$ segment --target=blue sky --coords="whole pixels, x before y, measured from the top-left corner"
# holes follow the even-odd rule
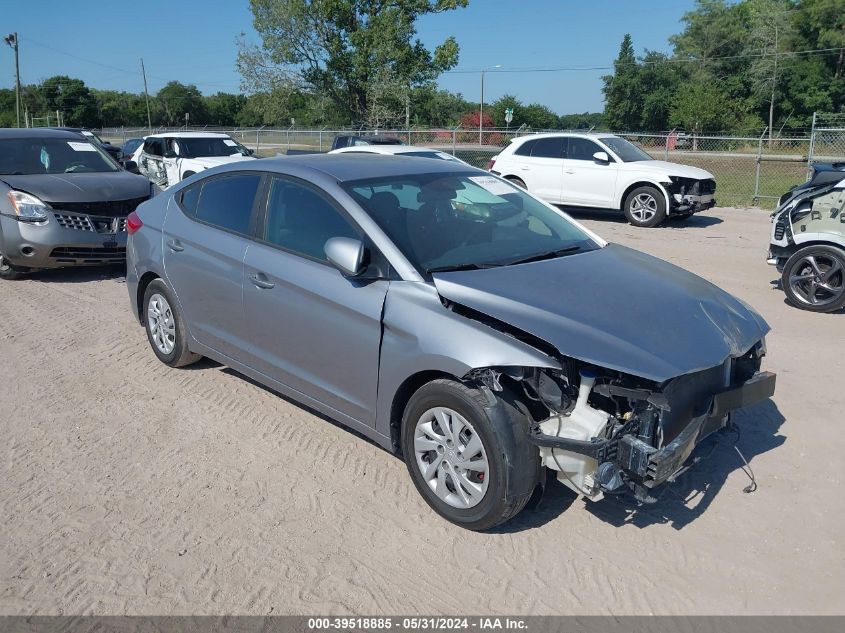
[[[488,72],[485,81],[485,103],[510,92],[526,103],[541,102],[560,114],[602,110],[601,76],[609,71],[602,69],[526,73],[525,69],[560,67],[606,67],[612,63],[624,33],[631,32],[638,55],[645,49],[669,51],[668,37],[680,30],[680,17],[694,5],[691,0],[471,0],[469,8],[423,18],[418,25],[419,36],[430,48],[453,34],[462,48],[457,71],[441,77],[438,84],[471,100],[479,100],[481,68],[500,64],[506,72]],[[33,83],[58,74],[81,78],[91,87],[141,92],[140,57],[144,57],[151,94],[170,80],[196,84],[204,94],[239,91],[239,76],[235,68],[237,36],[242,32],[257,42],[247,0],[74,0],[4,0],[3,33],[19,32],[22,83]],[[10,47],[0,48],[0,86],[14,86],[14,60]]]

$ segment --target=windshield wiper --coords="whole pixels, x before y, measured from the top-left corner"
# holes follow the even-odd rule
[[[504,265],[511,265],[551,259],[573,253],[580,250],[582,246],[576,245],[572,245],[572,246],[541,253],[509,261]]]
[[[466,263],[465,264],[447,265],[425,269],[425,272],[429,274],[441,272],[450,272],[474,270],[490,268],[502,265],[503,264],[488,264]]]

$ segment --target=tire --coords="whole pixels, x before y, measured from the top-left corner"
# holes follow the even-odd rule
[[[539,482],[540,470],[539,450],[527,441],[527,422],[515,406],[502,398],[449,379],[438,379],[423,386],[412,396],[404,412],[402,424],[402,451],[411,478],[422,497],[438,514],[458,526],[477,531],[490,529],[516,516],[526,505]],[[468,449],[473,453],[466,460],[462,455]]]
[[[13,280],[17,280],[23,277],[25,273],[29,272],[32,270],[27,268],[18,266],[11,264],[0,252],[0,279],[9,281]]]
[[[202,357],[190,351],[187,345],[187,329],[177,303],[171,291],[161,279],[156,279],[147,286],[144,294],[143,307],[144,326],[147,333],[148,340],[154,352],[161,362],[172,367],[181,367],[194,363]]]
[[[647,228],[655,227],[666,218],[666,202],[661,192],[653,186],[643,186],[634,189],[625,198],[623,210],[628,222],[635,226]]]
[[[186,171],[182,176],[182,180],[184,180],[191,176],[195,174],[197,172],[191,171]]]
[[[819,245],[811,245],[803,248],[795,252],[784,265],[781,282],[789,304],[804,310],[815,312],[832,312],[845,307],[845,250],[833,246]]]
[[[517,186],[527,191],[527,187],[525,182],[521,179],[517,177],[508,177],[505,179]]]

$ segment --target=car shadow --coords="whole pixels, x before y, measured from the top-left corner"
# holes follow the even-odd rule
[[[620,211],[612,209],[601,209],[573,207],[557,205],[559,209],[577,219],[584,219],[605,221],[620,224],[627,224],[627,219]],[[664,229],[705,228],[723,223],[722,218],[699,213],[682,220],[667,220],[653,228]]]
[[[664,487],[658,501],[652,504],[640,504],[630,496],[609,497],[599,502],[586,504],[586,509],[598,518],[614,526],[633,525],[642,529],[654,524],[667,524],[677,530],[681,530],[703,514],[709,507],[730,476],[738,470],[747,468],[743,456],[753,470],[755,457],[781,446],[787,439],[778,431],[785,420],[772,399],[734,413],[733,419],[737,432],[727,430],[713,435],[698,446],[692,457],[700,457],[701,461],[671,484]],[[766,472],[755,472],[760,490],[755,494],[765,494]],[[750,478],[734,483],[744,491],[749,491]],[[738,448],[742,457],[734,448]]]
[[[98,266],[49,269],[37,271],[26,275],[23,279],[46,283],[86,283],[95,281],[114,280],[121,284],[125,282],[126,269],[125,264],[117,265]]]

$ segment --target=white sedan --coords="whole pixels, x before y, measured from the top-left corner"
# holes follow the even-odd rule
[[[490,161],[489,170],[524,188],[541,199],[554,204],[622,210],[631,224],[644,227],[655,227],[666,218],[684,218],[715,205],[715,179],[709,172],[695,167],[655,160],[643,150],[621,137],[604,133],[553,133],[530,135],[516,138]]]
[[[389,155],[397,155],[427,158],[451,161],[461,163],[465,163],[452,155],[438,149],[426,147],[405,145],[362,145],[341,148],[330,151],[329,154],[350,153],[371,153]]]

